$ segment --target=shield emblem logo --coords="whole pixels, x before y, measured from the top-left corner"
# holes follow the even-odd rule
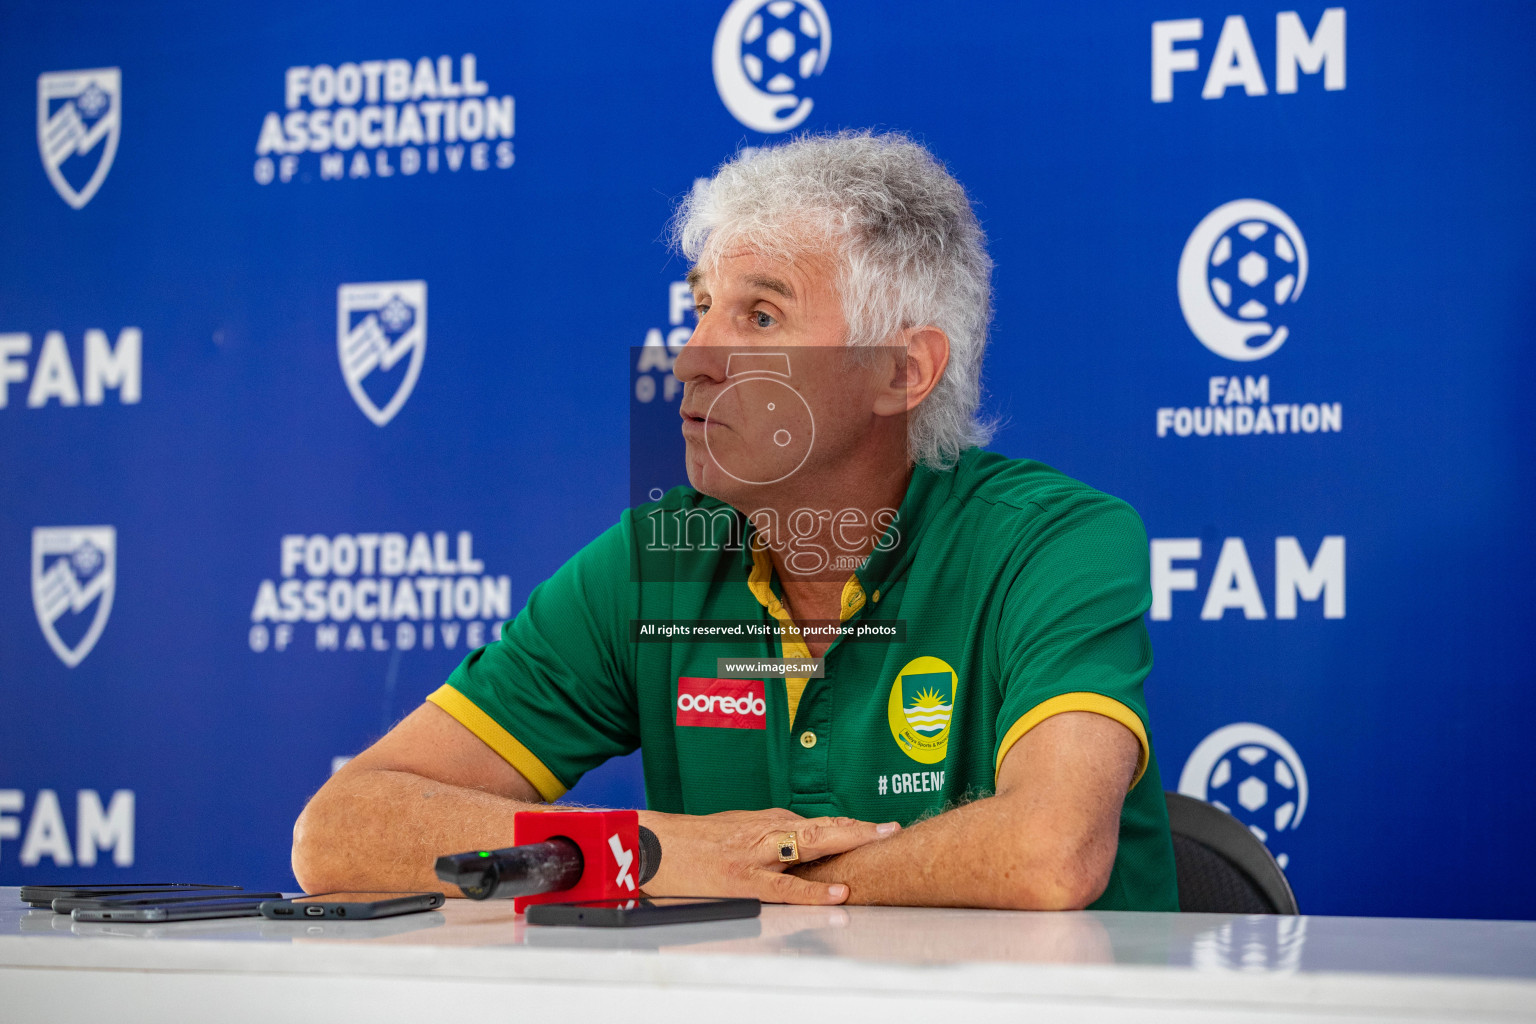
[[[117,150],[121,125],[121,77],[119,68],[94,69],[43,73],[38,79],[38,142],[44,168],[55,189],[72,208],[82,209],[96,194],[110,170]]]
[[[338,353],[344,378],[357,406],[380,428],[389,423],[407,401],[419,376],[424,357],[426,342],[426,284],[423,280],[390,282],[343,284],[338,290]]]
[[[110,614],[115,588],[115,528],[110,526],[36,528],[33,532],[32,555],[32,593],[35,612],[45,638],[59,659],[70,668],[77,666],[96,645]]]
[[[904,717],[913,730],[925,738],[935,737],[947,729],[951,718],[953,689],[950,672],[921,672],[901,675],[900,680],[902,691]]]

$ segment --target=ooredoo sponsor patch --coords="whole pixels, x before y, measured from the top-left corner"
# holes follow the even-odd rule
[[[677,725],[761,730],[766,728],[766,706],[764,681],[756,680],[680,677],[678,681]]]

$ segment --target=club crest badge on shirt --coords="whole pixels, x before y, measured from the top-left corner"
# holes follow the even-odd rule
[[[905,754],[919,763],[934,764],[943,761],[946,755],[958,678],[957,674],[949,664],[936,657],[924,656],[912,660],[899,672],[891,687],[888,705],[888,719],[893,739]]]

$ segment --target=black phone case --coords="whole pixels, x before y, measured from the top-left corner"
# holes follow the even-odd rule
[[[188,892],[222,892],[237,893],[243,891],[241,886],[215,885],[191,883],[123,883],[112,884],[67,886],[37,885],[21,886],[19,894],[20,899],[34,907],[50,907],[54,899],[93,897],[141,893],[147,895],[158,893],[171,895]]]
[[[298,903],[285,899],[262,901],[260,911],[264,917],[275,920],[368,920],[436,909],[446,900],[442,894],[425,892],[395,899],[367,903],[355,902],[318,902]]]
[[[194,901],[106,908],[83,908],[72,912],[73,920],[87,922],[156,923],[230,917],[244,917],[259,916],[260,899],[232,896],[226,899],[210,901]]]
[[[559,903],[535,904],[525,910],[525,921],[531,925],[617,928],[690,923],[758,917],[761,909],[760,900],[744,898],[710,898],[701,902],[658,906],[640,898],[634,907],[597,906],[590,903]]]
[[[61,897],[53,901],[52,908],[56,913],[68,914],[77,909],[128,909],[133,906],[166,905],[202,901],[219,898],[224,894],[216,892],[175,890],[163,892],[74,897]],[[283,897],[281,892],[240,892],[228,893],[229,898],[243,898],[253,900],[277,899]]]

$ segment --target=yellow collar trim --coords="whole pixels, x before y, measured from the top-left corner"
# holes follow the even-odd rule
[[[751,548],[753,566],[748,579],[748,587],[758,601],[780,625],[786,634],[781,643],[781,657],[807,659],[811,657],[809,649],[787,609],[772,590],[773,564],[766,548],[753,544]],[[855,573],[851,574],[844,587],[840,602],[840,621],[846,621],[864,607],[867,597]],[[795,719],[799,701],[809,680],[805,677],[786,678],[786,693],[788,701],[788,718],[791,728]]]

